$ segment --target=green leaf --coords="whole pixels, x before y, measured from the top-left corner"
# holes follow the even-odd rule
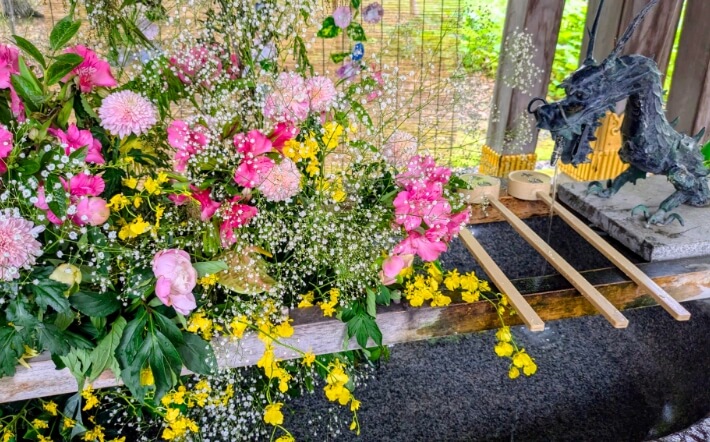
[[[41,90],[30,80],[19,75],[12,75],[11,82],[15,90],[23,101],[28,102],[35,108],[39,107],[44,101],[44,96]]]
[[[199,277],[202,277],[208,275],[213,275],[218,273],[222,271],[228,270],[227,264],[223,261],[211,261],[207,262],[198,262],[193,264],[193,266],[197,272]]]
[[[52,51],[56,51],[60,49],[73,38],[76,33],[77,33],[81,23],[80,21],[73,21],[69,15],[57,22],[50,34],[50,47]]]
[[[46,62],[43,56],[37,47],[35,46],[29,41],[17,35],[13,35],[16,44],[19,48],[38,62],[39,62],[42,67],[46,69]]]
[[[50,86],[57,83],[73,70],[77,66],[84,60],[80,57],[76,56],[76,59],[71,62],[57,61],[48,67],[45,80],[47,85]],[[67,55],[76,55],[74,54],[64,54]]]
[[[217,369],[217,362],[210,344],[199,336],[188,332],[183,332],[184,344],[177,347],[179,353],[185,366],[194,373],[205,375],[211,374]]]
[[[98,116],[84,94],[80,94],[80,99],[82,106],[83,110],[92,118],[93,118],[97,120],[100,118]]]
[[[156,328],[162,332],[175,346],[184,344],[183,336],[181,332],[175,323],[165,316],[156,311],[153,311],[153,318],[156,324]]]
[[[354,336],[358,344],[363,348],[368,348],[368,339],[371,338],[378,346],[382,344],[382,334],[374,319],[359,307],[355,309],[355,313],[347,322],[348,339]]]
[[[367,295],[366,300],[366,310],[368,314],[372,317],[376,317],[376,295],[374,291],[367,287],[366,292]]]
[[[145,310],[141,310],[136,316],[135,318],[128,323],[123,332],[120,343],[116,351],[116,354],[123,368],[126,368],[130,365],[134,358],[142,341],[143,333],[147,320],[147,313]]]
[[[702,153],[706,161],[710,161],[710,142],[708,142],[701,150]]]
[[[360,7],[361,3],[361,0],[351,0],[351,6],[353,9],[357,11]]]
[[[317,34],[318,37],[327,39],[336,37],[340,33],[340,29],[335,24],[334,18],[332,16],[328,16],[324,21],[321,28]]]
[[[352,21],[346,30],[348,37],[354,41],[361,42],[367,40],[365,34],[364,30],[359,23]]]
[[[155,394],[154,400],[158,402],[173,386],[177,380],[181,371],[182,363],[178,351],[164,335],[158,331],[154,331],[146,336],[129,367],[123,370],[122,376],[126,384],[136,397],[140,398],[144,397],[143,393],[145,389],[140,383],[140,373],[143,368],[150,367],[154,378]]]
[[[122,317],[118,317],[113,323],[110,332],[102,339],[94,350],[90,353],[91,369],[89,376],[90,383],[97,378],[103,371],[109,368],[113,371],[116,377],[120,377],[120,369],[115,354],[116,350],[119,345],[125,328],[128,322]]]
[[[58,327],[61,330],[66,330],[73,322],[75,318],[75,313],[71,311],[63,313],[58,313],[54,321],[54,325]]]
[[[351,52],[343,52],[339,53],[334,53],[330,55],[331,60],[335,63],[339,63],[351,55]]]
[[[391,293],[389,289],[385,286],[384,285],[380,285],[379,287],[379,291],[377,295],[376,300],[377,304],[389,306],[391,302]]]
[[[24,354],[24,343],[22,338],[14,327],[0,327],[0,377],[7,376],[12,376],[15,374],[15,370],[18,359]]]
[[[64,53],[53,57],[55,63],[68,64],[73,64],[77,65],[81,63],[84,59],[84,58],[74,53]]]
[[[98,317],[105,317],[115,312],[120,308],[121,304],[116,294],[111,292],[101,293],[86,291],[80,291],[69,297],[69,300],[76,309],[87,316]]]
[[[61,360],[75,378],[80,389],[83,387],[86,372],[90,366],[90,353],[86,350],[73,348],[68,354],[60,357]]]
[[[50,209],[57,217],[65,217],[67,210],[67,200],[66,191],[57,174],[50,174],[45,181],[45,194],[52,197],[52,200],[47,202]]]
[[[32,156],[19,162],[18,166],[16,170],[24,175],[32,175],[36,173],[41,169],[41,165],[39,160],[36,156]]]
[[[61,356],[65,355],[69,352],[70,348],[69,342],[63,332],[58,327],[53,324],[40,323],[37,328],[38,337],[42,346],[47,349],[50,353]]]
[[[64,293],[69,287],[65,284],[53,280],[45,279],[41,279],[30,285],[30,290],[35,296],[35,301],[40,308],[44,311],[50,306],[59,313],[64,313],[70,311],[70,305]]]

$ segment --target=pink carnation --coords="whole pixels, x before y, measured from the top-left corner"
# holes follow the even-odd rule
[[[5,160],[10,154],[13,148],[13,134],[9,131],[3,126],[0,126],[0,174],[4,174],[7,170],[7,166]]]
[[[397,130],[389,137],[382,150],[382,154],[388,164],[398,169],[403,169],[417,152],[418,147],[416,138],[408,132]]]
[[[264,112],[265,117],[277,121],[287,121],[295,123],[301,123],[307,118],[309,110],[309,98],[304,79],[296,73],[290,72],[282,72],[278,77],[274,86],[274,90],[266,97]]]
[[[98,196],[105,190],[105,181],[99,176],[94,176],[83,173],[79,173],[71,178],[66,186],[64,187],[69,189],[71,195],[76,197],[87,196]]]
[[[301,175],[295,163],[288,158],[284,157],[280,163],[274,165],[271,170],[258,187],[258,189],[265,197],[269,201],[276,202],[289,200],[300,192]]]
[[[155,292],[160,301],[167,306],[171,306],[179,313],[187,315],[196,308],[196,301],[192,291],[196,285],[197,277],[197,273],[191,263],[189,255],[185,251],[177,249],[169,249],[158,252],[154,257],[152,267],[157,280]]]
[[[234,179],[236,183],[244,187],[251,188],[257,187],[269,173],[274,166],[274,161],[264,154],[272,151],[272,142],[263,134],[257,130],[253,130],[245,134],[241,133],[236,135],[233,141],[238,153],[242,154],[243,158],[235,172]]]
[[[104,164],[105,160],[101,154],[101,145],[100,141],[94,138],[89,130],[81,130],[72,122],[68,127],[66,133],[60,129],[51,128],[47,131],[57,138],[65,147],[65,153],[68,155],[81,148],[87,147],[86,162],[98,164]]]
[[[237,239],[234,230],[242,227],[248,224],[258,213],[258,208],[249,205],[237,203],[241,199],[238,195],[231,200],[225,202],[221,208],[223,221],[220,227],[220,234],[223,247],[228,247],[236,243]]]
[[[174,157],[175,161],[175,171],[182,172],[186,171],[187,164],[190,158],[201,151],[209,142],[209,137],[205,134],[206,130],[203,126],[197,125],[192,130],[183,120],[174,120],[167,129],[168,139],[169,145],[177,150]]]
[[[36,258],[42,255],[41,243],[35,238],[44,230],[44,226],[36,226],[31,222],[21,217],[18,210],[6,209],[0,212],[0,281],[11,281],[20,278],[19,270],[23,268],[29,270],[36,262]]]
[[[99,58],[96,53],[82,45],[77,45],[68,49],[64,52],[77,54],[83,58],[83,61],[66,76],[63,80],[65,83],[74,77],[78,77],[78,82],[81,92],[86,93],[91,92],[94,87],[115,87],[117,83],[111,72],[109,63]]]
[[[157,121],[157,111],[155,106],[149,101],[137,93],[128,90],[124,90],[110,95],[104,99],[101,106],[98,111],[102,126],[113,134],[121,137],[125,137],[131,134],[140,135],[147,132]]]
[[[312,111],[320,113],[329,111],[332,106],[337,93],[337,92],[333,83],[329,78],[321,76],[316,76],[308,79],[306,83],[307,92],[309,97],[311,109]]]

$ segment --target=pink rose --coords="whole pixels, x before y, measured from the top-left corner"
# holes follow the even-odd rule
[[[76,206],[76,213],[73,215],[72,220],[76,225],[81,226],[88,224],[92,226],[99,226],[105,223],[108,219],[110,214],[110,210],[105,200],[101,198],[93,197],[85,197],[80,200]]]
[[[7,130],[4,126],[0,126],[0,174],[6,173],[7,169],[6,164],[4,160],[9,156],[13,148],[13,134]]]
[[[152,267],[157,280],[155,292],[159,299],[167,306],[171,306],[179,313],[187,315],[196,308],[196,301],[192,291],[196,285],[197,273],[191,264],[189,255],[184,250],[174,249],[168,249],[159,252],[154,256]]]
[[[78,84],[82,93],[87,93],[92,91],[94,87],[115,87],[117,83],[111,72],[109,63],[99,58],[96,53],[82,45],[78,45],[67,49],[64,53],[73,53],[82,57],[83,61],[66,76],[63,80],[65,83],[74,77],[78,77]]]
[[[344,29],[348,27],[352,20],[352,14],[351,10],[349,6],[341,6],[336,9],[333,13],[333,18],[335,23],[339,28]]]
[[[104,164],[105,161],[101,154],[101,144],[98,140],[94,138],[89,130],[81,130],[72,122],[68,127],[66,132],[59,129],[51,128],[47,132],[56,137],[65,147],[65,154],[68,155],[75,151],[87,146],[87,152],[85,161],[89,163]]]

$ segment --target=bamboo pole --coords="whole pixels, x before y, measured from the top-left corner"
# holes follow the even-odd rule
[[[605,298],[578,272],[528,226],[518,218],[501,203],[496,199],[491,199],[490,204],[496,208],[515,230],[576,288],[615,328],[626,328],[628,325],[628,319]]]
[[[640,287],[646,290],[654,299],[661,306],[675,319],[681,321],[689,320],[691,315],[685,308],[660,287],[621,253],[609,245],[606,241],[569,211],[554,202],[550,196],[543,192],[537,192],[538,198],[544,202],[554,211],[572,228],[623,272]]]
[[[545,327],[544,323],[538,315],[502,271],[468,229],[463,228],[459,235],[464,244],[499,290],[506,295],[514,309],[527,327],[532,331],[543,331]]]

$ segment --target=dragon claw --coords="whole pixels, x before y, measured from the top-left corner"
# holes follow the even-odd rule
[[[631,217],[635,216],[639,214],[643,214],[645,219],[648,220],[650,216],[650,212],[648,207],[644,204],[640,204],[633,208],[631,212]]]
[[[660,209],[655,213],[649,217],[647,212],[645,212],[647,222],[646,227],[650,227],[652,225],[661,225],[663,226],[671,224],[674,221],[678,221],[681,226],[685,226],[684,220],[680,214],[673,212],[669,213],[662,209]],[[636,210],[639,206],[633,209]]]
[[[595,195],[603,198],[607,198],[611,196],[610,186],[605,188],[603,184],[599,181],[593,181],[589,183],[587,190],[587,195]]]
[[[665,218],[662,225],[666,225],[671,223],[675,220],[677,220],[681,226],[685,226],[684,220],[681,215],[680,215],[676,213],[669,213]]]

